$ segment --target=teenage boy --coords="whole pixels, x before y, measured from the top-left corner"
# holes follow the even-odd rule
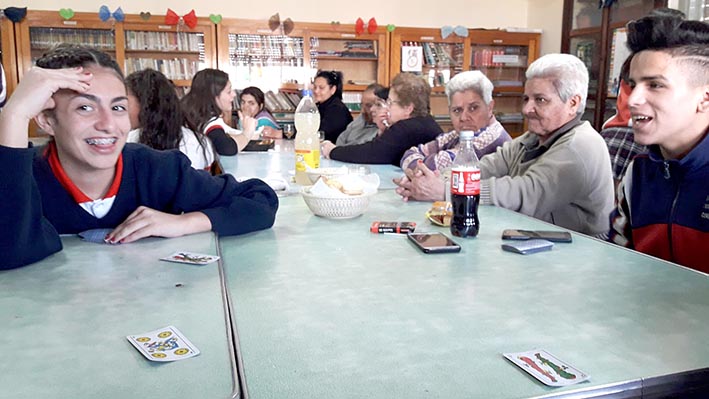
[[[634,52],[630,70],[630,83],[632,90],[628,100],[636,143],[648,146],[649,154],[637,156],[629,167],[618,190],[618,206],[611,218],[611,240],[621,245],[705,272],[709,271],[709,155],[709,24],[697,21],[684,21],[669,18],[645,17],[628,25],[628,47]]]
[[[105,239],[109,243],[129,243],[148,236],[174,237],[212,230],[222,235],[240,234],[270,227],[274,221],[278,203],[275,193],[263,182],[254,179],[239,184],[229,175],[213,177],[206,172],[193,170],[187,157],[176,151],[159,152],[138,144],[125,144],[130,126],[126,91],[122,74],[116,62],[103,52],[81,46],[61,45],[43,56],[21,81],[0,116],[0,195],[4,207],[0,214],[0,251],[3,255],[0,269],[8,269],[32,263],[61,250],[60,234],[75,234],[85,230],[102,228],[110,230]],[[52,138],[45,149],[28,149],[28,124],[31,118]]]

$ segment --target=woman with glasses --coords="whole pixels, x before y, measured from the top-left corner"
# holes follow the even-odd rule
[[[346,128],[353,119],[349,110],[342,101],[343,79],[342,73],[338,71],[331,71],[319,70],[315,77],[313,85],[313,98],[317,103],[321,121],[320,124],[320,130],[325,132],[325,139],[332,142],[336,142],[337,138]]]
[[[364,144],[343,147],[337,146],[326,140],[323,144],[323,155],[328,158],[346,162],[374,164],[390,164],[398,166],[403,155],[410,148],[433,140],[442,130],[430,114],[429,100],[431,89],[427,82],[421,77],[408,73],[402,73],[395,77],[390,88],[387,101],[388,109],[387,119],[377,118],[389,124],[388,128],[380,135],[372,141]]]

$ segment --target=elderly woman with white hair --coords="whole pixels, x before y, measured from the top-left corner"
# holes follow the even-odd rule
[[[401,160],[401,166],[407,174],[395,182],[400,185],[417,179],[417,183],[429,189],[420,193],[418,200],[435,200],[442,199],[445,195],[445,186],[437,183],[435,179],[443,180],[439,173],[451,166],[459,149],[459,133],[463,131],[472,131],[476,134],[473,143],[478,158],[493,152],[505,142],[510,141],[511,137],[504,128],[496,119],[493,113],[495,103],[492,97],[494,87],[491,81],[481,71],[467,71],[455,75],[447,84],[445,89],[449,106],[449,113],[453,127],[452,131],[438,135],[435,139],[427,143],[412,147],[405,153]],[[423,162],[429,170],[434,171],[434,175],[424,175],[417,170],[419,162]]]
[[[613,208],[614,189],[608,152],[604,140],[588,122],[580,120],[586,101],[589,77],[585,65],[576,57],[566,54],[550,54],[537,59],[527,70],[523,101],[523,113],[528,123],[528,132],[498,148],[496,152],[483,157],[480,162],[481,176],[481,204],[500,206],[582,233],[600,236],[607,234],[609,215]],[[406,199],[418,199],[428,188],[417,185],[415,180],[403,182],[396,191]],[[419,164],[417,173],[424,175],[434,173],[424,165]]]

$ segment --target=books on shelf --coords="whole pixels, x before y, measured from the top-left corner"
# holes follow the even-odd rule
[[[169,51],[197,52],[204,53],[204,34],[200,32],[165,32],[143,31],[129,30],[125,32],[126,46],[127,50]]]
[[[107,29],[90,29],[58,28],[33,27],[30,30],[30,44],[33,49],[48,49],[58,43],[67,43],[83,45],[103,50],[115,51],[115,39],[111,30]]]

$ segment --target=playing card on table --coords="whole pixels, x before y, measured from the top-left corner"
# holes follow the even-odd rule
[[[198,355],[200,352],[182,333],[173,326],[167,326],[167,327],[153,331],[141,334],[127,336],[128,341],[145,356],[148,360],[162,362],[167,362],[186,359]]]
[[[575,384],[586,380],[590,377],[585,373],[569,365],[543,350],[532,350],[528,351],[515,353],[503,353],[503,356],[543,383],[550,386],[565,386]]]
[[[203,254],[196,253],[185,251],[178,251],[167,257],[160,258],[160,260],[172,262],[193,264],[196,265],[205,265],[216,261],[220,258],[218,256]]]
[[[100,229],[94,229],[88,230],[78,233],[78,236],[85,241],[97,243],[108,243],[104,238],[114,229],[106,228]]]

